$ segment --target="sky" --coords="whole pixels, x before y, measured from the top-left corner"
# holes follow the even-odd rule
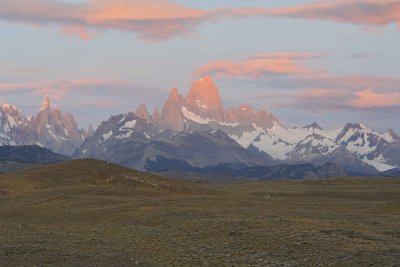
[[[81,127],[95,126],[112,115],[135,110],[140,103],[145,103],[150,110],[161,108],[171,89],[175,86],[185,97],[192,82],[206,74],[212,76],[219,88],[225,107],[236,107],[243,103],[250,103],[258,110],[267,110],[276,115],[284,126],[303,126],[315,121],[327,129],[337,128],[348,122],[360,122],[382,132],[390,128],[400,133],[400,0],[337,0],[321,1],[299,0],[178,0],[174,1],[156,0],[15,0],[0,2],[0,103],[11,103],[28,115],[36,114],[44,95],[48,94],[53,105],[73,114]]]

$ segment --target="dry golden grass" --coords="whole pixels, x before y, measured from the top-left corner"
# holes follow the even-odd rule
[[[130,266],[134,265],[155,266],[367,266],[398,266],[400,262],[400,181],[395,179],[363,178],[347,178],[319,181],[286,181],[219,183],[195,183],[166,179],[93,160],[80,160],[0,177],[0,266]]]

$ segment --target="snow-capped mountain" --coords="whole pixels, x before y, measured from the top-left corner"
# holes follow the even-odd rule
[[[319,166],[328,163],[336,164],[351,174],[375,174],[379,171],[383,172],[400,167],[400,138],[392,129],[384,133],[380,133],[362,124],[350,123],[341,128],[330,130],[325,130],[315,122],[302,128],[285,128],[274,115],[267,111],[257,111],[249,104],[243,104],[236,108],[225,109],[217,87],[211,77],[206,76],[193,83],[186,97],[179,94],[178,89],[173,87],[160,113],[156,108],[151,115],[145,104],[140,104],[135,111],[113,116],[102,124],[95,132],[91,126],[87,131],[79,129],[75,120],[71,114],[62,112],[51,105],[49,97],[45,97],[39,112],[34,116],[26,117],[14,106],[6,104],[0,106],[0,145],[27,145],[36,144],[50,149],[58,153],[80,157],[92,157],[110,161],[131,167],[154,170],[172,167],[188,169],[222,165],[229,166],[266,166],[284,164],[314,164]]]
[[[14,145],[26,142],[29,143],[33,141],[33,140],[29,134],[29,126],[31,119],[24,116],[21,111],[16,108],[16,107],[9,104],[0,105],[0,145],[4,146],[5,145]]]
[[[49,97],[45,96],[39,113],[32,119],[30,127],[37,140],[37,144],[50,149],[60,154],[70,155],[74,152],[76,148],[80,146],[85,138],[86,132],[83,130],[78,129],[77,123],[72,115],[68,113],[63,113],[59,110],[51,106]]]
[[[194,82],[187,96],[181,96],[176,88],[172,89],[160,113],[156,109],[151,116],[145,105],[141,104],[135,112],[114,116],[103,123],[92,137],[87,139],[81,148],[75,153],[75,157],[94,157],[108,160],[132,167],[148,169],[150,163],[158,162],[160,166],[190,165],[194,167],[223,164],[263,165],[282,164],[298,164],[311,163],[315,164],[334,163],[344,168],[348,173],[359,174],[375,174],[379,171],[386,171],[400,166],[400,138],[392,131],[383,134],[359,124],[348,124],[342,128],[331,130],[325,130],[316,123],[300,128],[285,128],[274,115],[266,111],[255,111],[250,104],[243,104],[236,108],[224,109],[217,87],[210,77],[206,76]]]
[[[295,162],[321,161],[321,158],[334,163],[339,163],[343,158],[347,158],[347,161],[341,163],[342,166],[349,162],[357,168],[350,168],[351,171],[357,172],[364,169],[371,173],[370,165],[381,171],[385,171],[396,167],[400,165],[400,152],[399,139],[392,131],[382,134],[363,125],[357,124],[348,124],[342,128],[329,131],[322,129],[319,125],[315,124],[302,128],[287,128],[277,125],[270,129],[258,128],[250,132],[245,132],[238,135],[230,135],[234,139],[244,147],[252,145],[276,159]],[[331,157],[335,155],[336,161]]]
[[[68,113],[63,114],[61,111],[51,106],[49,97],[45,96],[40,110],[37,115],[28,117],[24,116],[22,112],[12,105],[6,104],[0,106],[0,145],[39,145],[50,149],[61,154],[70,155],[82,144],[85,137],[90,134],[85,131],[79,129],[73,116]]]
[[[91,157],[118,163],[124,166],[147,170],[156,170],[172,168],[186,168],[189,166],[195,168],[200,168],[222,164],[260,165],[270,163],[273,159],[264,153],[243,148],[222,131],[194,131],[196,132],[182,131],[178,132],[170,129],[162,129],[154,125],[151,121],[141,118],[133,113],[127,113],[112,117],[99,126],[94,136],[86,140],[73,156],[78,158],[87,157]]]
[[[360,124],[347,124],[340,132],[336,138],[337,143],[345,145],[347,149],[359,158],[381,171],[385,171],[400,166],[400,138],[391,130],[383,134],[375,131],[364,125]]]

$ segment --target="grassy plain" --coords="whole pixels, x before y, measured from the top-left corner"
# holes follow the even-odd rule
[[[134,171],[96,160],[79,160],[56,165],[36,168],[18,173],[0,175],[0,266],[234,266],[400,266],[400,180],[385,178],[342,178],[314,181],[293,181],[287,180],[260,182],[192,182],[166,179]]]

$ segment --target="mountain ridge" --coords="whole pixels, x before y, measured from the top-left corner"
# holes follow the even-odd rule
[[[36,115],[27,117],[19,110],[14,106],[7,104],[0,105],[0,145],[36,145],[51,149],[55,152],[70,156],[83,142],[85,138],[94,132],[93,128],[89,127],[88,132],[79,128],[77,123],[72,115],[67,112],[64,113],[51,105],[49,96],[45,95],[40,110]]]
[[[156,158],[162,158],[184,162],[194,167],[206,167],[196,166],[190,154],[208,155],[201,146],[196,146],[195,140],[201,132],[202,138],[207,136],[207,140],[203,140],[206,149],[223,151],[218,142],[222,144],[229,138],[234,141],[235,145],[231,144],[230,148],[239,145],[243,149],[240,156],[231,161],[222,161],[209,160],[208,166],[223,164],[273,165],[280,164],[304,164],[309,163],[320,165],[327,163],[337,164],[350,173],[364,173],[368,175],[374,175],[381,171],[397,168],[400,164],[400,149],[398,136],[392,130],[382,134],[362,124],[356,123],[348,123],[342,128],[331,130],[324,130],[319,124],[315,122],[302,128],[285,128],[274,115],[267,111],[255,111],[250,104],[241,104],[238,109],[232,108],[224,109],[220,98],[218,89],[211,77],[207,76],[194,82],[186,98],[180,95],[177,88],[172,88],[160,114],[156,109],[152,116],[148,115],[147,108],[143,105],[139,106],[136,113],[128,113],[118,115],[120,121],[133,127],[123,130],[113,117],[106,121],[110,127],[107,131],[103,131],[104,127],[99,127],[96,137],[91,139],[75,152],[74,157],[84,157],[88,155],[104,159],[102,154],[106,153],[117,154],[126,154],[125,158],[140,158],[140,162],[132,160],[116,160],[116,163],[130,164],[130,167],[145,169],[149,163],[153,166]],[[189,153],[182,151],[181,132],[190,137],[192,144],[186,147]],[[218,132],[223,133],[222,139],[210,146],[213,135]],[[246,159],[259,156],[264,162],[247,162]],[[221,159],[230,158],[220,153]],[[132,148],[127,152],[124,146]],[[109,141],[102,140],[105,135]],[[204,85],[204,92],[200,91]],[[98,147],[103,147],[101,152]],[[225,154],[231,153],[226,150]],[[216,106],[211,106],[214,102]],[[143,125],[147,125],[144,130]],[[119,152],[117,147],[121,147]],[[181,153],[177,154],[175,150]]]
[[[91,157],[110,161],[133,168],[145,169],[158,158],[181,161],[196,168],[226,164],[257,166],[268,166],[280,164],[307,164],[322,165],[326,163],[333,163],[343,168],[349,173],[361,173],[372,175],[400,167],[400,138],[392,129],[382,134],[361,123],[347,123],[341,128],[330,130],[324,129],[316,122],[301,128],[285,128],[273,114],[265,110],[256,110],[248,103],[242,104],[237,108],[224,108],[218,89],[211,77],[206,76],[197,81],[194,81],[186,97],[182,96],[176,87],[172,89],[160,112],[156,108],[151,115],[144,103],[138,105],[135,111],[112,116],[95,130],[91,127],[86,131],[79,128],[73,116],[52,107],[49,96],[45,96],[41,107],[37,115],[28,117],[12,105],[6,104],[0,106],[0,145],[38,145],[49,148],[56,152],[80,158]]]

